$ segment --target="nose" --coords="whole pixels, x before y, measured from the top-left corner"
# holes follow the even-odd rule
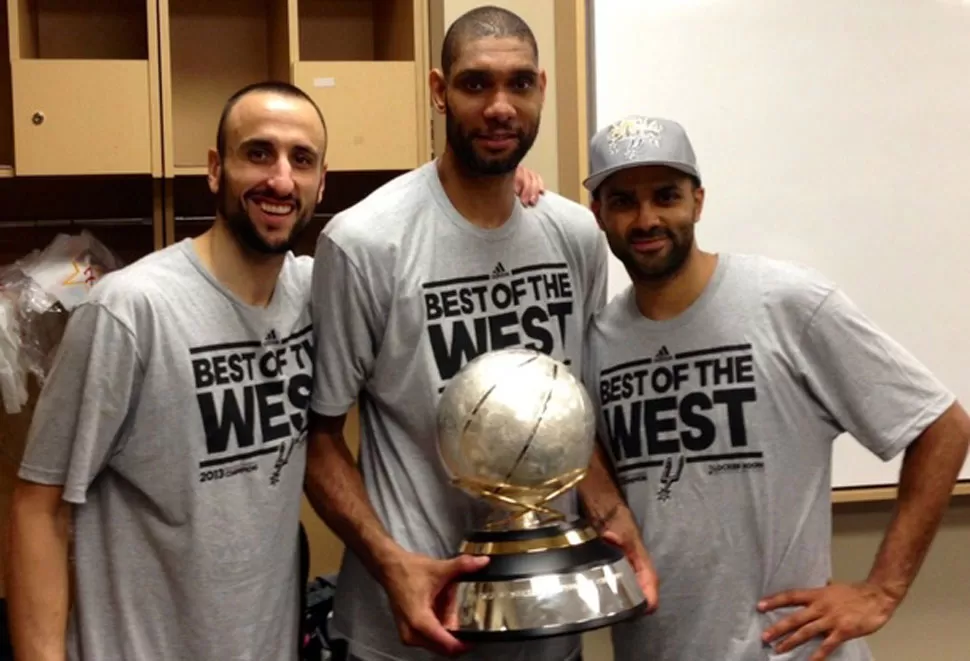
[[[274,192],[278,196],[283,197],[292,195],[295,185],[292,175],[292,167],[287,158],[281,156],[276,162],[267,184]]]
[[[640,205],[639,212],[637,220],[637,224],[644,229],[651,229],[656,226],[662,224],[662,222],[659,210],[650,200],[644,200]]]
[[[501,90],[495,93],[485,112],[485,118],[505,122],[511,120],[515,114],[515,110],[509,100],[508,94]]]

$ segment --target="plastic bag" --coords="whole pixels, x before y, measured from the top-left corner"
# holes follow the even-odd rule
[[[42,386],[49,371],[71,310],[83,301],[92,287],[107,273],[123,266],[121,260],[86,230],[77,235],[60,234],[42,251],[34,251],[9,266],[0,268],[0,392],[6,412],[12,414],[19,413],[28,402],[27,383],[30,374]]]
[[[337,656],[342,641],[333,639],[330,631],[333,613],[333,607],[336,588],[336,575],[318,577],[309,583],[306,589],[306,606],[303,615],[302,633],[303,639],[300,648],[300,661],[328,661]]]

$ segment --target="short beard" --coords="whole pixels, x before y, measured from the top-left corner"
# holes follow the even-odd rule
[[[292,249],[308,226],[312,216],[313,210],[305,211],[301,208],[298,200],[292,200],[296,206],[297,219],[288,237],[282,242],[275,244],[268,243],[258,232],[254,223],[239,200],[235,201],[234,209],[230,210],[231,195],[228,188],[224,170],[220,176],[219,193],[217,197],[217,208],[220,215],[224,218],[229,229],[242,246],[255,253],[269,256],[286,254]]]
[[[452,112],[450,106],[446,106],[446,127],[447,141],[462,169],[469,174],[477,176],[498,176],[513,173],[532,147],[538,134],[540,121],[538,117],[532,133],[527,133],[521,130],[517,132],[518,146],[513,153],[504,158],[492,159],[483,158],[476,152],[474,144],[474,137],[466,134]]]
[[[693,227],[688,227],[682,234],[678,235],[668,230],[655,230],[649,234],[653,235],[662,234],[670,241],[670,251],[661,261],[648,266],[641,261],[630,245],[632,236],[621,239],[609,236],[608,241],[614,254],[623,264],[632,280],[643,283],[658,283],[672,278],[682,271],[688,260],[694,245],[694,232]]]

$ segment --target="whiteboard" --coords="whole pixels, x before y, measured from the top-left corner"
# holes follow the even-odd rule
[[[592,4],[590,59],[592,132],[629,113],[671,117],[685,125],[697,153],[706,191],[705,209],[696,234],[700,245],[709,251],[758,253],[815,267],[837,282],[871,318],[927,365],[963,402],[970,401],[970,62],[970,0],[595,0]],[[833,487],[896,485],[902,457],[884,463],[846,435],[836,441],[833,458]],[[609,289],[611,297],[630,282],[621,265],[611,256]],[[960,477],[970,480],[970,459]]]

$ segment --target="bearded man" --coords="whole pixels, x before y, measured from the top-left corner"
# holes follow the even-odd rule
[[[579,635],[530,642],[492,644],[470,649],[448,631],[447,587],[456,576],[482,567],[486,559],[454,555],[464,533],[480,522],[482,506],[450,485],[436,452],[435,412],[442,389],[463,366],[483,352],[510,347],[533,348],[564,362],[580,376],[587,323],[606,301],[608,247],[589,209],[549,192],[532,207],[523,206],[515,195],[514,172],[537,138],[546,85],[534,35],[520,17],[500,8],[482,7],[463,15],[450,27],[443,44],[441,68],[429,76],[434,105],[447,119],[447,144],[439,159],[390,182],[360,203],[335,217],[318,237],[311,296],[316,357],[306,489],[315,510],[347,545],[334,604],[334,634],[348,640],[353,659],[422,661],[465,652],[465,658],[516,661],[563,661],[581,656]],[[579,491],[588,514],[630,556],[649,602],[656,602],[656,584],[633,521],[597,454]],[[346,414],[357,400],[360,414],[360,473],[347,449],[342,432]],[[578,502],[568,496],[555,505],[568,514],[575,513]]]

